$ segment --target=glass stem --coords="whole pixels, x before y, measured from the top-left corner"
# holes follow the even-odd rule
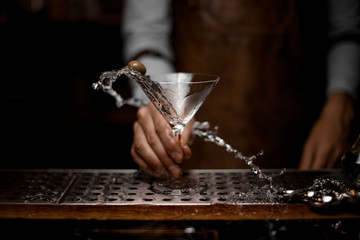
[[[174,129],[173,131],[175,138],[177,138],[180,142],[181,138],[182,129]]]

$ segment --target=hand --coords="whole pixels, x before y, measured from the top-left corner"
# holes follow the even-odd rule
[[[176,178],[181,175],[182,171],[179,165],[184,159],[189,159],[191,156],[191,150],[187,144],[192,131],[191,122],[186,126],[182,134],[180,143],[174,136],[170,126],[163,117],[151,103],[147,106],[139,109],[137,113],[137,121],[133,124],[134,138],[131,150],[131,155],[133,159],[143,171],[153,176],[167,178],[172,177]]]
[[[315,123],[304,145],[302,156],[300,163],[299,168],[305,170],[312,169],[333,168],[336,162],[349,146],[350,127],[354,118],[354,103],[351,97],[344,93],[335,93],[329,98],[324,106],[319,118]]]

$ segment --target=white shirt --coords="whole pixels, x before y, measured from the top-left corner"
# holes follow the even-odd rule
[[[171,9],[172,0],[131,0],[125,1],[122,31],[124,38],[124,59],[128,61],[137,54],[144,50],[151,50],[160,53],[163,57],[146,55],[139,58],[147,68],[147,74],[165,73],[175,71],[171,61],[174,57],[170,40],[172,28]],[[356,99],[358,95],[358,91],[360,83],[360,1],[356,0],[329,0],[329,14],[328,18],[330,34],[329,39],[337,42],[330,49],[328,54],[327,71],[328,74],[326,94],[330,96],[334,93],[339,91],[347,93]],[[133,96],[144,99],[146,97],[136,83],[131,83],[133,88]],[[347,38],[347,36],[351,36],[358,40]]]

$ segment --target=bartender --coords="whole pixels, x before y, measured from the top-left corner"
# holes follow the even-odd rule
[[[332,0],[311,2],[311,8],[306,1],[295,0],[253,1],[242,0],[210,1],[191,0],[187,1],[155,0],[131,0],[125,2],[122,29],[124,37],[124,61],[137,59],[146,66],[148,74],[177,72],[199,72],[220,75],[220,81],[194,117],[199,121],[208,121],[212,127],[218,126],[218,136],[248,157],[264,150],[263,155],[254,163],[262,168],[284,168],[317,169],[335,167],[339,157],[351,144],[354,120],[357,115],[356,101],[359,87],[360,31],[360,3],[356,0]],[[175,139],[169,126],[153,106],[149,105],[138,110],[138,118],[134,125],[134,138],[131,150],[132,158],[144,171],[157,177],[179,177],[184,168],[247,168],[246,164],[216,145],[191,136],[191,123],[186,126],[180,143]],[[135,82],[131,82],[134,97],[146,98]]]

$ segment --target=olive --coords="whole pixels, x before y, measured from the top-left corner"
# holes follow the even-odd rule
[[[145,75],[146,71],[146,69],[144,65],[139,61],[135,60],[131,61],[128,64],[128,66],[134,70],[138,71],[139,72],[144,75]]]

